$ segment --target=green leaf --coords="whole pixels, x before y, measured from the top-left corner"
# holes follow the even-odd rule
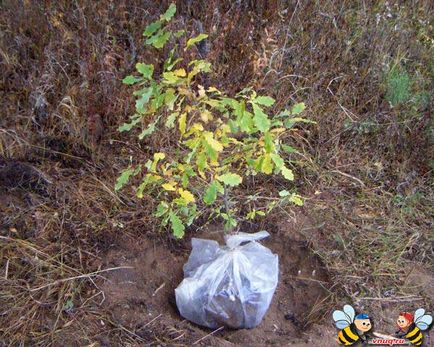
[[[166,43],[169,39],[171,35],[171,32],[169,31],[160,30],[158,33],[151,37],[147,39],[145,43],[148,45],[151,45],[158,49],[163,48]]]
[[[149,87],[141,97],[142,98],[137,99],[135,104],[136,110],[139,113],[143,114],[145,111],[144,107],[149,101],[153,93],[153,88],[151,87]]]
[[[132,168],[127,168],[129,169],[124,170],[121,174],[117,179],[117,181],[115,185],[115,191],[117,191],[121,189],[129,180],[134,171]]]
[[[277,119],[273,119],[271,123],[271,128],[277,127],[281,127],[283,126],[283,122],[282,121]]]
[[[65,304],[64,306],[64,310],[66,311],[70,310],[74,308],[74,303],[72,299],[68,299]]]
[[[208,187],[205,192],[204,201],[207,205],[210,205],[214,203],[217,197],[217,192],[218,188],[216,183],[214,180]]]
[[[196,164],[199,172],[203,172],[207,166],[207,158],[204,152],[200,152],[197,156],[196,160]]]
[[[201,41],[207,38],[209,36],[206,34],[201,33],[195,37],[191,38],[187,41],[186,48],[188,48],[192,45]]]
[[[291,128],[293,127],[295,123],[299,122],[311,124],[317,124],[315,123],[317,122],[313,121],[300,117],[293,117],[295,118],[290,118],[285,120],[284,122],[284,126],[287,128]]]
[[[143,75],[144,78],[148,79],[152,78],[152,77],[154,70],[154,66],[151,64],[137,63],[136,66],[136,70]]]
[[[276,168],[280,170],[284,165],[284,161],[278,154],[272,153],[270,154],[271,158],[276,166]]]
[[[164,214],[168,212],[169,208],[169,206],[166,202],[162,201],[161,201],[157,208],[155,215],[156,217],[160,217],[164,215]]]
[[[281,190],[283,191],[279,191],[279,196],[281,197],[285,197],[290,195],[290,193],[286,190]]]
[[[143,194],[144,190],[148,184],[149,183],[148,176],[147,174],[139,186],[136,191],[136,196],[140,199],[142,199],[143,198]]]
[[[221,194],[224,194],[224,188],[222,184],[218,181],[214,181],[216,185],[217,189],[217,192]]]
[[[281,172],[282,174],[287,180],[292,181],[294,180],[294,175],[291,169],[289,169],[285,166],[284,165],[281,169]]]
[[[138,82],[142,81],[142,79],[137,77],[135,77],[131,75],[127,76],[122,80],[122,82],[123,84],[132,85]]]
[[[160,21],[156,21],[148,25],[145,29],[143,33],[143,36],[148,37],[155,33],[158,29],[160,29],[162,23]]]
[[[260,107],[255,104],[252,104],[254,113],[254,117],[253,118],[255,125],[261,132],[265,132],[269,130],[271,122],[270,121],[267,116]]]
[[[205,147],[205,152],[208,157],[209,158],[213,161],[217,161],[218,159],[218,152],[213,149],[205,140],[203,143],[204,149]]]
[[[303,204],[304,204],[302,199],[300,195],[293,193],[288,200],[298,206],[303,206]]]
[[[304,102],[300,102],[302,103],[298,103],[293,106],[291,110],[291,114],[294,115],[301,113],[305,108],[306,107]]]
[[[172,62],[168,62],[165,66],[165,70],[170,71],[171,71],[174,66],[179,62],[183,60],[183,58],[178,58],[176,59]]]
[[[291,112],[288,110],[284,110],[281,112],[275,117],[280,118],[281,118],[291,115]]]
[[[275,102],[275,101],[272,97],[266,96],[260,96],[255,99],[254,98],[254,103],[266,106],[272,106]]]
[[[177,98],[175,91],[173,88],[169,88],[164,95],[164,102],[169,110],[172,111],[174,107],[174,104]]]
[[[173,212],[169,212],[169,217],[171,224],[174,236],[177,238],[182,238],[184,235],[185,227],[182,222],[180,218]]]
[[[173,17],[176,12],[176,6],[173,2],[166,11],[161,17],[161,19],[166,21],[170,21],[172,17]]]
[[[250,112],[246,111],[244,111],[238,122],[239,125],[241,130],[247,133],[249,133],[253,132],[254,128],[254,123],[253,116]]]
[[[224,227],[226,230],[230,230],[230,229],[235,227],[237,226],[237,222],[236,219],[232,216],[225,214],[220,215],[226,220]]]
[[[141,116],[135,118],[129,123],[124,123],[123,125],[119,126],[118,131],[121,132],[129,131],[141,121]]]
[[[274,147],[273,138],[270,132],[266,132],[264,136],[265,148],[266,152],[269,153],[270,153],[274,151]]]
[[[218,180],[229,186],[233,186],[231,187],[237,186],[242,183],[242,178],[240,175],[233,173],[225,173],[227,174],[220,175],[216,177]]]
[[[298,153],[298,151],[294,148],[293,147],[288,145],[282,144],[281,146],[283,151],[289,154],[296,153]]]
[[[181,79],[180,77],[175,74],[176,73],[169,71],[171,72],[164,72],[163,75],[164,78],[166,83],[170,84],[174,84],[178,83]]]
[[[169,115],[166,120],[165,125],[168,128],[173,128],[175,120],[179,113],[178,112],[174,112]]]
[[[148,136],[152,134],[155,130],[156,125],[159,119],[157,119],[157,120],[149,124],[149,126],[140,133],[138,137],[141,141],[145,136]]]
[[[185,34],[187,32],[184,30],[179,30],[175,32],[174,35],[176,38],[179,38]]]
[[[252,210],[254,211],[250,211],[248,214],[247,212],[246,219],[250,220],[254,219],[256,214],[256,210]]]
[[[188,208],[188,218],[186,222],[186,225],[189,226],[193,223],[194,220],[197,216],[197,207],[195,204]]]
[[[211,71],[211,63],[208,62],[204,60],[193,60],[187,65],[193,65],[193,69],[190,71],[188,75],[188,79],[190,80],[196,75],[200,72],[206,72],[206,73]]]

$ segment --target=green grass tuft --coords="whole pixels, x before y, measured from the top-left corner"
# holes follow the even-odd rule
[[[393,107],[397,106],[397,105],[406,103],[411,97],[411,79],[409,75],[405,70],[397,68],[392,68],[388,74],[386,78],[386,100],[388,100]]]

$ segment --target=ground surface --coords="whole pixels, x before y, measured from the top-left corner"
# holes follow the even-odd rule
[[[180,341],[200,340],[209,330],[200,328],[181,320],[175,304],[174,290],[182,280],[182,266],[188,259],[187,253],[172,252],[160,244],[145,240],[138,242],[132,239],[123,241],[120,247],[108,253],[106,267],[130,266],[133,268],[115,270],[107,276],[107,280],[101,288],[105,295],[104,306],[112,313],[115,320],[138,334],[149,334],[149,330],[141,326],[152,327],[152,319],[163,325],[176,328],[172,333],[177,335]],[[251,330],[218,331],[215,337],[206,338],[205,344],[228,345],[237,344],[256,345],[284,345],[291,339],[304,337],[298,330],[305,324],[309,314],[314,314],[321,302],[327,298],[328,294],[325,288],[328,284],[327,274],[317,257],[313,256],[303,242],[292,240],[281,242],[278,234],[271,240],[267,240],[264,244],[278,254],[281,261],[278,287],[271,306],[265,318],[259,327]],[[219,239],[219,234],[196,235],[208,239]]]
[[[119,173],[131,160],[144,163],[155,149],[170,145],[170,136],[163,132],[145,143],[116,130],[133,112],[134,104],[130,89],[121,84],[122,78],[134,71],[135,62],[161,64],[162,54],[144,47],[142,29],[166,9],[169,1],[70,1],[43,2],[23,0],[0,3],[0,346],[189,346],[194,345],[239,346],[333,346],[336,331],[331,322],[331,311],[348,302],[372,316],[376,330],[392,334],[399,311],[413,311],[420,306],[434,312],[433,97],[433,5],[428,1],[394,2],[306,1],[177,1],[177,25],[193,34],[203,31],[210,35],[203,53],[214,65],[208,83],[232,94],[248,86],[277,99],[272,111],[277,113],[299,101],[306,102],[305,116],[317,124],[297,127],[284,141],[300,151],[285,158],[297,174],[294,184],[263,178],[240,195],[253,188],[261,195],[282,189],[296,190],[306,199],[303,207],[287,206],[241,227],[247,232],[267,229],[272,235],[264,244],[280,256],[280,282],[270,309],[261,325],[253,330],[213,332],[184,321],[175,308],[173,290],[182,279],[182,267],[189,254],[191,237],[220,238],[218,221],[195,223],[181,242],[160,229],[153,213],[157,203],[151,196],[138,201],[130,188],[116,193],[113,188]]]

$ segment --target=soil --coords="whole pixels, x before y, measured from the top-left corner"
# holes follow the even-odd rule
[[[222,329],[209,336],[213,331],[190,323],[181,317],[176,307],[174,290],[183,279],[183,265],[187,260],[190,249],[183,251],[169,249],[159,240],[144,239],[132,240],[124,237],[118,245],[107,252],[103,267],[129,267],[112,271],[106,276],[106,280],[100,287],[105,295],[104,308],[113,315],[111,320],[147,340],[152,333],[158,339],[159,331],[171,329],[179,338],[180,343],[188,341],[190,345],[199,340],[198,345],[227,346],[237,345],[242,346],[281,345],[309,345],[312,338],[308,331],[315,331],[314,336],[322,335],[323,327],[311,327],[309,323],[312,318],[320,314],[319,303],[327,297],[328,275],[318,258],[312,254],[304,242],[279,237],[278,233],[263,241],[263,244],[279,255],[279,283],[270,307],[261,324],[253,329],[230,330]],[[207,232],[194,237],[213,239],[223,243],[221,234]],[[333,333],[328,333],[330,346],[334,345]],[[191,244],[186,240],[185,245]]]

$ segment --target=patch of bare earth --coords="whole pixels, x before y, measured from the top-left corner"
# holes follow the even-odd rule
[[[171,336],[173,342],[203,345],[222,346],[238,345],[242,346],[287,345],[291,343],[302,346],[311,340],[309,322],[312,317],[322,313],[318,306],[328,297],[328,275],[318,258],[312,254],[304,242],[292,239],[284,238],[278,232],[262,243],[279,255],[279,283],[271,305],[261,324],[257,328],[236,330],[220,329],[216,332],[190,323],[181,317],[176,307],[174,290],[183,278],[183,264],[187,261],[190,247],[183,252],[169,249],[160,241],[143,238],[140,240],[125,238],[109,251],[104,260],[104,267],[129,267],[110,272],[106,277],[106,281],[100,287],[105,295],[104,308],[110,313],[113,321],[144,340],[157,339],[161,336]],[[194,236],[222,241],[222,235],[214,233],[204,233]],[[319,336],[320,329],[314,327],[315,335]],[[333,334],[329,334],[330,342],[333,346]]]

